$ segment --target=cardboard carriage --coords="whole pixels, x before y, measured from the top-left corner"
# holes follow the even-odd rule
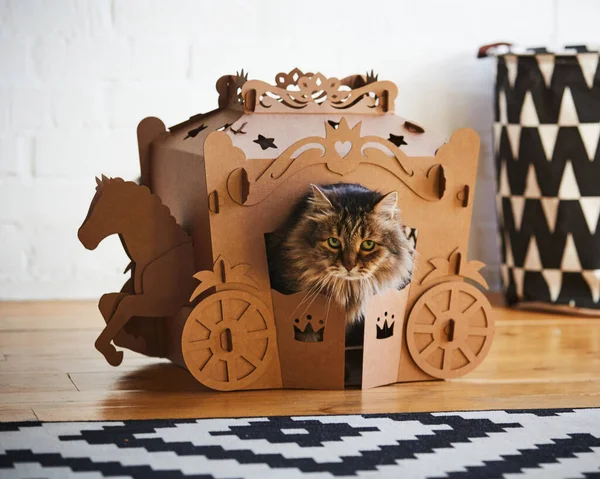
[[[397,86],[370,75],[336,79],[297,70],[276,75],[276,85],[248,79],[242,74],[221,77],[217,83],[219,109],[193,117],[168,129],[157,118],[146,118],[138,126],[141,185],[116,178],[97,179],[97,192],[79,232],[80,241],[90,250],[109,234],[119,234],[131,262],[128,269],[132,275],[120,292],[104,294],[98,306],[107,324],[95,344],[113,366],[121,363],[123,355],[115,346],[170,360],[187,369],[201,384],[219,390],[282,388],[341,389],[345,383],[345,311],[320,294],[308,291],[287,295],[271,289],[264,238],[285,221],[297,199],[309,190],[309,184],[358,183],[383,193],[397,191],[407,234],[417,247],[416,266],[410,286],[375,296],[368,303],[360,352],[359,372],[362,389],[398,382],[461,377],[478,366],[488,353],[494,336],[494,322],[488,301],[478,286],[488,287],[479,272],[484,263],[466,259],[480,141],[473,130],[458,129],[449,141],[393,114]],[[319,340],[306,342],[308,333]]]

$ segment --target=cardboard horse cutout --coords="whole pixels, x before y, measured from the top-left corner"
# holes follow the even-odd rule
[[[116,366],[122,362],[123,352],[118,350],[110,343],[133,317],[168,317],[176,313],[189,297],[193,281],[193,252],[190,238],[176,222],[166,207],[145,187],[118,178],[110,179],[104,177],[97,181],[97,191],[87,216],[78,233],[79,239],[86,248],[95,249],[102,240],[111,234],[118,234],[131,262],[127,269],[131,271],[131,277],[120,292],[106,294],[101,298],[99,306],[107,325],[96,341],[96,347],[111,365]],[[133,349],[144,349],[143,337],[138,336],[138,346]]]
[[[297,70],[277,75],[275,86],[240,75],[223,76],[217,83],[219,109],[193,117],[167,130],[158,118],[146,118],[138,127],[142,187],[119,179],[99,179],[96,194],[78,237],[91,250],[108,234],[119,234],[132,263],[131,278],[120,291],[102,296],[99,306],[107,325],[95,344],[111,364],[118,365],[123,357],[110,342],[145,354],[168,358],[187,369],[200,383],[217,390],[280,388],[342,389],[353,372],[362,388],[405,381],[452,378],[468,373],[483,361],[493,341],[494,323],[489,302],[477,286],[488,287],[480,273],[483,263],[466,259],[480,139],[472,130],[458,130],[448,140],[393,114],[397,87],[372,75],[348,77],[340,80]],[[312,290],[287,295],[271,288],[266,257],[265,238],[287,219],[296,200],[309,190],[310,185],[338,182],[358,183],[384,193],[396,191],[409,238],[416,244],[417,261],[411,284],[401,291],[387,291],[368,300],[362,345],[345,347],[346,311]]]

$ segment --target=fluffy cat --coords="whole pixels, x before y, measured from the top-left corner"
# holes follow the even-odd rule
[[[410,282],[413,268],[414,250],[404,232],[397,203],[398,197],[396,191],[385,195],[356,184],[340,183],[320,186],[311,185],[311,191],[299,201],[286,223],[267,237],[267,250],[272,287],[286,294],[301,291],[322,292],[348,310],[347,320],[350,326],[362,318],[365,302],[368,296],[392,288],[401,289]]]

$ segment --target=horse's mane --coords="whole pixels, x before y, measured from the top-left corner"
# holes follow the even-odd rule
[[[119,190],[126,189],[130,191],[132,196],[139,198],[142,203],[149,208],[152,212],[156,211],[156,217],[161,219],[165,227],[171,228],[180,232],[183,240],[183,238],[190,238],[180,226],[172,215],[168,207],[164,205],[159,197],[151,192],[149,188],[132,181],[126,181],[119,177],[109,178],[103,175],[99,178],[96,178],[96,196],[98,197],[111,191],[119,189]]]

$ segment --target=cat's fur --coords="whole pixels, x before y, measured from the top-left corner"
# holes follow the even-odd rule
[[[348,311],[348,323],[353,323],[361,318],[366,300],[371,295],[392,288],[401,289],[409,283],[412,275],[414,251],[404,232],[397,203],[397,192],[384,195],[357,184],[338,183],[320,186],[312,185],[312,190],[299,201],[286,223],[267,237],[267,249],[272,287],[286,294],[301,291],[320,291],[329,296]],[[360,250],[361,242],[371,240],[377,243],[373,251]],[[327,239],[331,237],[338,238],[342,245],[338,250],[330,247]]]

